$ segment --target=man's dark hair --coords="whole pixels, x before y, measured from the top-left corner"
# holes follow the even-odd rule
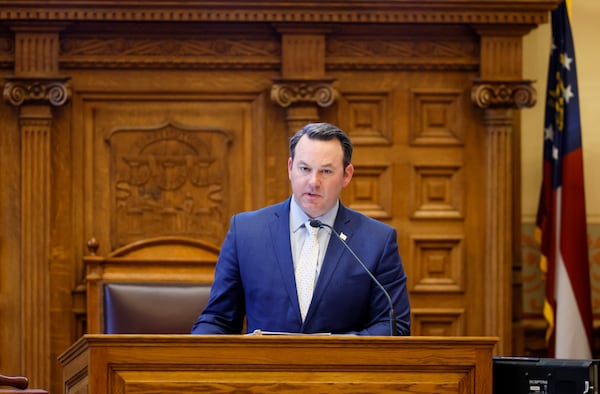
[[[346,133],[339,128],[329,123],[309,123],[295,133],[295,135],[290,138],[290,155],[293,161],[294,159],[296,146],[301,137],[305,135],[310,139],[325,140],[331,140],[335,138],[340,141],[343,150],[344,156],[343,160],[344,164],[344,169],[351,163],[353,147],[351,140]]]

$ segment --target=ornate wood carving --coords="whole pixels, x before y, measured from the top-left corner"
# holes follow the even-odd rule
[[[537,25],[547,21],[547,12],[556,2],[551,0],[528,2],[526,8],[514,1],[509,3],[501,0],[478,2],[476,9],[470,2],[455,2],[450,8],[446,0],[428,1],[426,7],[422,1],[415,0],[399,2],[394,0],[379,1],[376,8],[371,1],[354,1],[351,8],[346,0],[328,1],[298,1],[282,5],[276,1],[262,1],[250,2],[243,0],[229,1],[225,4],[219,4],[212,1],[192,0],[174,6],[172,2],[165,0],[140,4],[131,3],[123,5],[103,4],[99,2],[93,9],[84,4],[73,4],[67,1],[62,4],[55,3],[44,7],[24,0],[11,2],[11,6],[5,5],[0,10],[0,19],[23,20],[120,21],[137,21],[210,22],[228,21],[239,22],[329,23],[365,23],[388,24],[392,23],[431,24],[480,24]]]
[[[331,85],[332,79],[316,80],[305,80],[275,79],[271,91],[271,97],[274,102],[284,108],[292,106],[296,104],[314,104],[324,108],[329,107],[335,100],[337,93]]]
[[[9,77],[4,78],[8,81],[4,86],[3,96],[6,101],[12,105],[19,106],[26,102],[44,102],[54,106],[63,106],[69,99],[71,94],[71,90],[68,78],[39,78],[33,79],[29,78]]]
[[[332,85],[333,79],[325,76],[325,34],[330,30],[318,27],[301,28],[294,25],[290,26],[279,26],[278,30],[282,35],[281,78],[276,78],[271,89],[271,97],[274,102],[286,109],[288,128],[290,136],[307,123],[316,121],[320,118],[316,106],[328,107],[334,103],[337,94]]]
[[[112,249],[141,239],[165,235],[176,235],[206,240],[218,245],[224,234],[223,224],[227,222],[224,205],[232,192],[227,169],[228,148],[233,138],[225,130],[182,127],[172,123],[153,129],[121,129],[113,131],[107,140],[111,151],[111,185],[113,193],[111,212]]]
[[[66,36],[61,39],[60,54],[61,65],[65,68],[90,68],[94,69],[113,68],[154,68],[158,65],[166,68],[189,69],[267,69],[277,69],[280,64],[280,45],[268,36],[273,33],[264,29],[253,29],[248,31],[246,35],[232,36],[221,29],[214,28],[206,33],[186,33],[186,39],[170,38],[152,39],[117,35],[114,31],[110,36]]]
[[[348,32],[344,35],[333,37],[328,40],[327,51],[327,70],[477,70],[479,63],[479,47],[468,38],[468,33],[461,29],[454,29],[437,32],[435,28],[425,29],[421,27],[416,27],[409,29],[399,29],[387,31],[385,29],[372,37],[356,36]]]
[[[531,85],[532,81],[512,82],[482,81],[475,81],[471,94],[472,100],[475,105],[480,108],[528,108],[534,106],[536,102],[536,91]]]
[[[298,79],[275,79],[271,89],[271,98],[273,102],[286,109],[286,118],[288,122],[288,131],[290,136],[306,124],[312,122],[319,120],[319,116],[317,107],[326,108],[332,105],[338,96],[337,91],[331,86],[332,79],[299,80]]]

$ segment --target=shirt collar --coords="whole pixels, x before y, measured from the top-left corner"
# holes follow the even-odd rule
[[[311,219],[301,208],[296,202],[292,195],[290,206],[290,223],[292,231],[295,232],[305,224],[305,222]],[[321,221],[321,222],[330,226],[333,226],[339,207],[339,199],[338,203],[334,205],[334,207],[324,214],[320,216],[312,219],[317,219]]]

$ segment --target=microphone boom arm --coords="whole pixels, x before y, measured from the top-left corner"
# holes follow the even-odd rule
[[[396,327],[395,329],[396,319],[395,312],[392,299],[388,292],[379,281],[370,271],[362,261],[333,227],[318,220],[314,219],[309,221],[312,227],[320,227],[318,228],[326,227],[330,229],[336,236],[361,266],[364,270],[382,291],[389,303],[390,307],[389,311],[390,319],[390,336],[396,336]]]

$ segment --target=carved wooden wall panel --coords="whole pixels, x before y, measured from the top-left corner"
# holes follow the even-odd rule
[[[414,308],[413,313],[413,320],[411,330],[411,335],[424,336],[444,336],[463,335],[464,330],[465,310],[461,308],[428,308],[426,309]]]
[[[411,125],[411,144],[416,145],[463,145],[462,127],[461,122],[463,118],[460,115],[462,110],[461,91],[426,91],[412,91],[413,96],[411,101],[413,105],[411,111],[412,115],[411,120],[415,123]]]
[[[290,195],[286,166],[289,135],[306,122],[321,120],[334,122],[350,134],[355,144],[355,177],[342,196],[343,203],[395,227],[409,279],[415,335],[499,335],[497,354],[512,353],[511,267],[515,258],[510,243],[514,225],[512,174],[512,109],[530,106],[535,102],[531,81],[521,80],[520,37],[546,19],[557,0],[513,0],[448,3],[442,0],[426,2],[386,0],[378,2],[301,0],[283,3],[268,0],[219,2],[109,1],[39,4],[16,0],[0,6],[0,70],[4,70],[4,103],[0,108],[0,200],[4,213],[0,219],[7,231],[0,235],[0,320],[11,320],[0,333],[0,360],[0,371],[31,375],[33,385],[61,392],[57,356],[85,331],[85,291],[82,261],[90,237],[98,239],[101,256],[133,241],[158,235],[184,235],[220,246],[231,214],[277,202]]]
[[[103,102],[86,102],[83,113],[91,126],[84,131],[84,152],[90,152],[82,159],[87,170],[84,177],[89,185],[84,201],[91,220],[87,225],[87,235],[97,237],[101,247],[109,251],[138,240],[163,235],[173,235],[191,237],[217,245],[221,243],[227,230],[229,217],[235,212],[246,209],[246,202],[252,199],[251,191],[245,183],[257,160],[251,146],[246,148],[242,142],[250,140],[257,145],[262,144],[261,132],[252,129],[252,97],[230,100],[216,95],[212,98],[164,101],[157,97],[152,104],[142,100],[124,100],[114,97]]]
[[[229,174],[235,164],[228,150],[232,136],[226,129],[190,128],[169,123],[162,126],[147,129],[129,128],[114,130],[105,140],[110,150],[109,181],[99,182],[110,187],[110,217],[111,249],[146,238],[169,234],[209,240],[215,245],[223,238],[225,230],[223,224],[229,211],[228,207],[233,191]],[[102,160],[93,160],[96,164]]]

